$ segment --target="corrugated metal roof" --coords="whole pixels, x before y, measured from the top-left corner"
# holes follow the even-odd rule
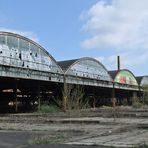
[[[144,76],[139,76],[137,77],[136,78],[136,79],[139,85],[140,85],[142,80]]]
[[[114,80],[116,76],[119,71],[118,70],[114,70],[112,71],[108,71],[108,72],[112,78]]]
[[[142,85],[142,83],[147,85],[148,83],[148,76],[146,75],[142,76],[137,76],[136,79],[139,85]]]
[[[57,62],[60,67],[61,67],[63,71],[65,71],[74,63],[80,59],[73,59],[71,60],[59,61]]]

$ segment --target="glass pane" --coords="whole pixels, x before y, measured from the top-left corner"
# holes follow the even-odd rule
[[[43,56],[44,58],[44,56],[48,57],[48,55],[45,51],[41,49],[40,52],[41,56]]]
[[[39,48],[33,44],[30,44],[30,50],[33,54],[37,56],[39,53]]]
[[[17,38],[8,36],[7,39],[7,44],[9,47],[10,48],[18,48],[18,39]]]
[[[30,48],[29,61],[40,63],[41,59],[39,53],[39,48],[33,44],[30,44]]]
[[[19,47],[22,52],[22,50],[25,51],[29,51],[29,42],[28,42],[24,40],[20,39],[19,42]]]
[[[1,35],[0,36],[0,44],[5,44],[5,36]]]

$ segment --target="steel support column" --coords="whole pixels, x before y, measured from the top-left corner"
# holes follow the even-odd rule
[[[40,90],[40,84],[39,82],[37,88],[37,92],[38,104],[38,109],[40,112],[41,107],[41,103]]]
[[[115,90],[114,84],[113,83],[112,94],[112,104],[114,108],[116,105]]]
[[[66,76],[64,74],[64,88],[63,92],[64,90],[63,95],[63,108],[65,112],[67,108],[67,89]]]
[[[132,99],[132,103],[134,103],[136,101],[137,97],[137,92],[134,91],[133,94]]]
[[[94,111],[96,107],[96,101],[95,90],[93,86],[93,107]]]
[[[14,92],[15,104],[15,112],[18,112],[18,103],[17,92],[18,84],[18,80],[15,80]]]

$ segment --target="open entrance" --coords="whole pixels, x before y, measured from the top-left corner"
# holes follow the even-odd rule
[[[54,102],[55,104],[57,98],[62,98],[61,87],[63,86],[59,83],[57,83],[42,81],[30,80],[22,79],[18,79],[2,78],[4,79],[0,79],[0,113],[4,113],[23,112],[28,112],[32,111],[37,110],[39,106],[43,103],[50,104]]]

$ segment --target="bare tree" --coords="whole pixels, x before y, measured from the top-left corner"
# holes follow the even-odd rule
[[[65,84],[65,89],[64,87],[63,95],[66,100],[62,101],[65,103],[62,103],[66,106],[65,109],[72,110],[79,110],[85,108],[87,108],[89,105],[89,100],[86,98],[84,98],[85,95],[83,87],[79,85]]]

